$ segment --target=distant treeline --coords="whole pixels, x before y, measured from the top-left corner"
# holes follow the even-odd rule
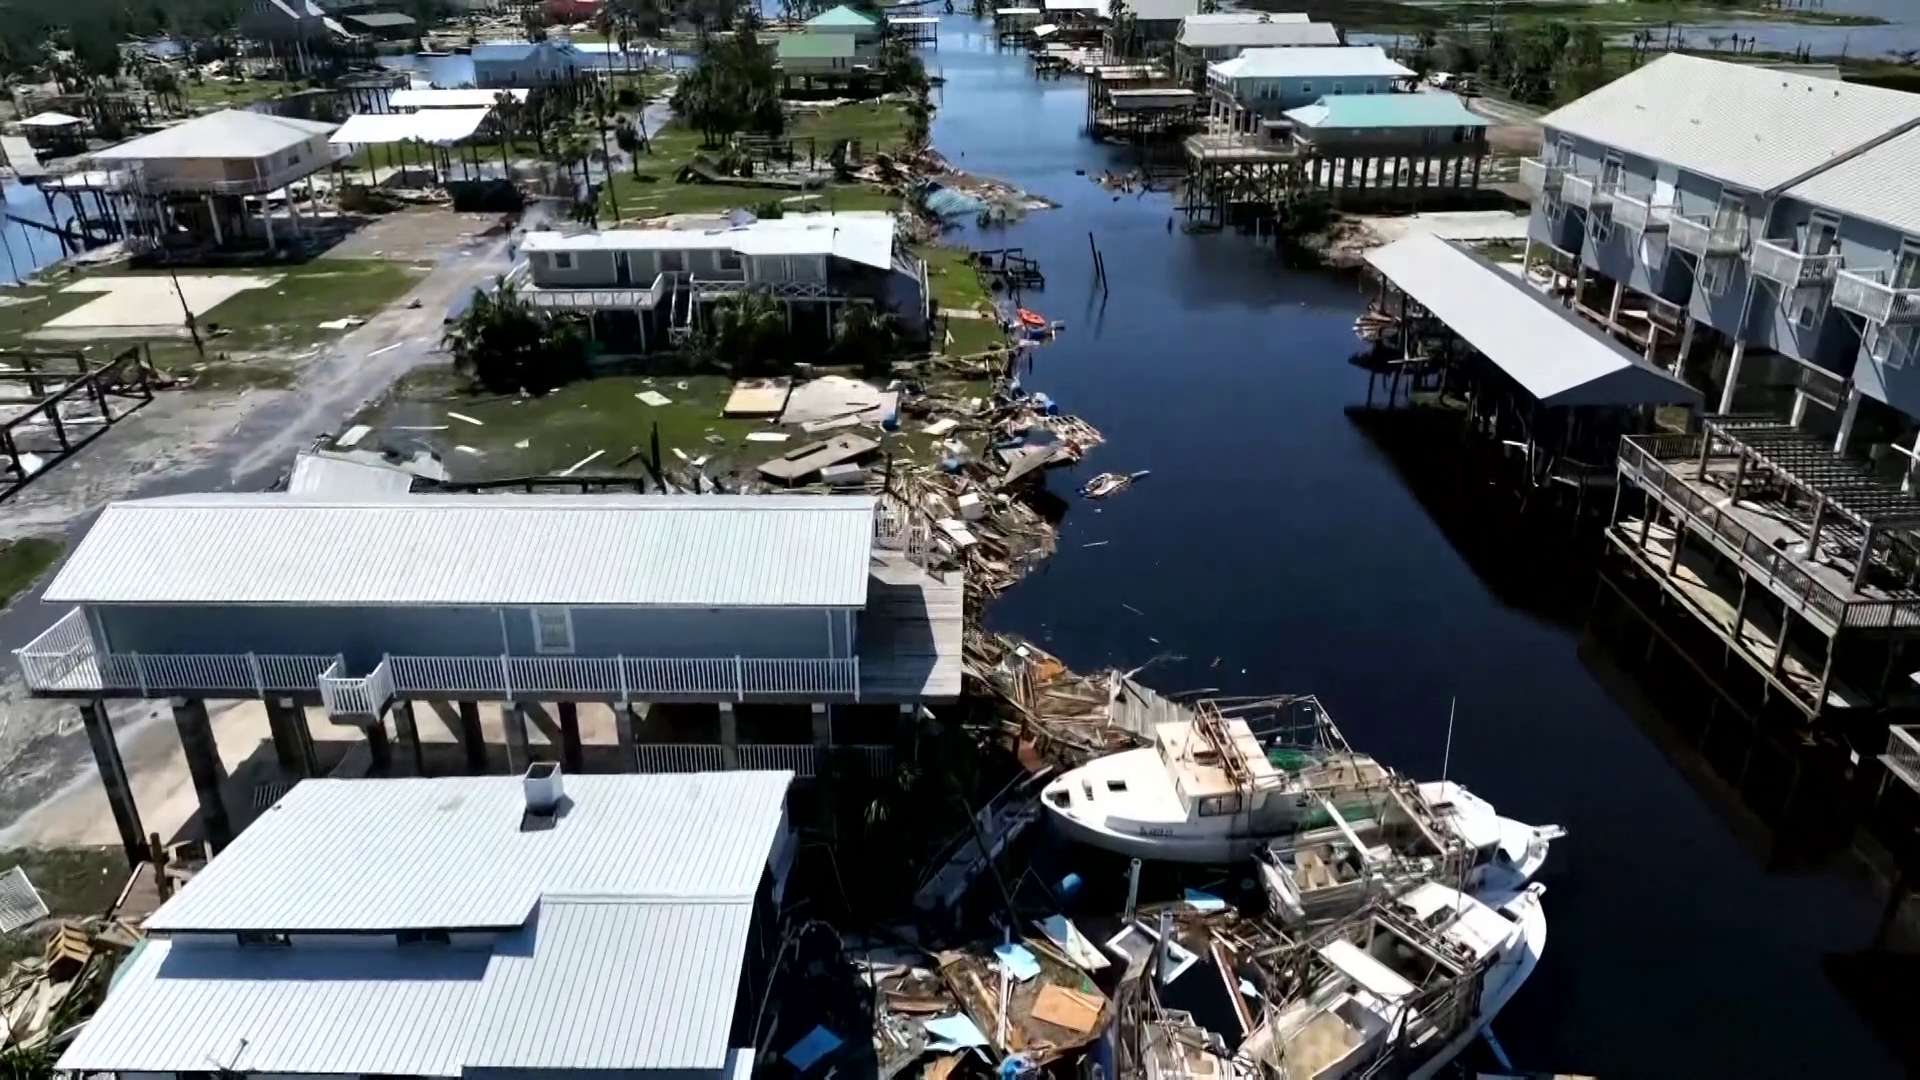
[[[129,38],[173,33],[192,38],[209,38],[228,33],[247,4],[245,0],[15,0],[3,0],[0,12],[0,76],[21,74],[41,63],[44,45],[51,39],[73,52],[78,66],[91,73],[106,74],[116,69],[119,43]]]

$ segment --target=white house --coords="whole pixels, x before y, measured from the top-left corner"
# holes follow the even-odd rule
[[[542,41],[538,42],[494,42],[474,46],[471,56],[474,86],[482,88],[530,87],[571,81],[585,61],[580,53],[568,42]]]
[[[1287,47],[1247,49],[1233,59],[1209,64],[1206,75],[1212,117],[1227,119],[1234,127],[1251,130],[1262,120],[1276,119],[1288,110],[1312,104],[1326,96],[1379,94],[1392,92],[1415,73],[1391,59],[1379,46],[1341,46],[1333,47]]]
[[[751,1072],[753,1020],[778,942],[774,921],[795,849],[785,805],[791,772],[562,776],[550,762],[517,776],[301,781],[147,920],[147,938],[122,965],[103,1004],[59,1058],[62,1072],[109,1074],[124,1080],[193,1080],[215,1072],[227,1077],[606,1077],[735,1080]]]

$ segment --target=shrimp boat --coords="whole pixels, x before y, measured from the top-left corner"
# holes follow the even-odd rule
[[[1256,857],[1259,876],[1274,916],[1288,926],[1306,925],[1344,916],[1373,899],[1396,896],[1431,880],[1454,884],[1479,899],[1496,905],[1521,893],[1545,863],[1551,841],[1565,835],[1559,826],[1531,826],[1499,816],[1490,804],[1451,782],[1416,784],[1397,776],[1381,793],[1366,817],[1330,816],[1330,824],[1272,839]]]
[[[1544,885],[1531,884],[1496,908],[1437,882],[1427,882],[1390,901],[1375,904],[1309,938],[1265,966],[1284,980],[1268,997],[1261,1021],[1234,1055],[1243,1072],[1286,1080],[1321,1080],[1362,1075],[1427,1080],[1449,1064],[1486,1029],[1534,971],[1545,947]]]
[[[1265,747],[1244,718],[1224,716],[1213,702],[1199,702],[1192,719],[1154,724],[1153,745],[1100,757],[1059,777],[1043,790],[1042,803],[1054,823],[1068,838],[1140,859],[1219,864],[1245,859],[1273,838],[1331,825],[1336,817],[1366,818],[1389,790],[1394,775],[1370,757],[1352,752],[1317,701],[1306,697],[1284,700],[1296,724],[1283,746]]]

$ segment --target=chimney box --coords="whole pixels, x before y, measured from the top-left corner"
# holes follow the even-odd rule
[[[559,764],[554,762],[535,762],[530,764],[523,778],[526,812],[539,815],[551,815],[556,812],[564,796],[563,776]]]

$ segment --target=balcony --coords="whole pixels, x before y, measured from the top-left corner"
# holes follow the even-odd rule
[[[1616,191],[1611,197],[1614,226],[1641,233],[1662,232],[1668,230],[1668,220],[1672,209],[1670,204],[1658,203]]]
[[[218,179],[148,175],[146,162],[135,166],[136,187],[150,194],[260,195],[274,192],[294,182],[343,162],[352,155],[346,146],[330,146],[325,153],[286,166],[276,171],[251,177]]]
[[[1744,216],[1730,222],[1714,223],[1706,219],[1673,213],[1668,216],[1669,226],[1669,243],[1674,247],[1701,257],[1737,256],[1744,250],[1748,237],[1748,223]]]
[[[1755,240],[1752,246],[1752,272],[1757,276],[1776,283],[1787,289],[1823,287],[1832,283],[1841,265],[1840,253],[1806,254],[1793,249],[1790,241],[1774,240]]]
[[[1622,478],[1668,509],[1754,580],[1827,634],[1849,627],[1910,633],[1920,629],[1920,593],[1881,581],[1891,579],[1884,536],[1920,518],[1920,507],[1893,485],[1834,457],[1823,442],[1768,420],[1737,418],[1710,422],[1710,434],[1669,434],[1623,438],[1617,464]],[[1816,560],[1801,558],[1810,534],[1817,531],[1835,556]],[[1764,494],[1769,479],[1800,493],[1792,505]],[[1823,522],[1806,520],[1814,503],[1824,503]],[[1746,494],[1737,502],[1727,496],[1736,485]]]
[[[1836,274],[1832,301],[1834,306],[1862,317],[1870,323],[1882,325],[1908,324],[1920,322],[1920,288],[1899,288],[1891,284],[1892,271],[1884,268],[1861,270],[1840,269]]]
[[[1567,205],[1587,210],[1606,210],[1611,204],[1613,193],[1611,187],[1603,185],[1596,179],[1568,172],[1563,175],[1560,189],[1563,200]]]
[[[812,779],[818,776],[822,759],[835,759],[858,768],[868,776],[879,777],[888,775],[892,769],[893,749],[884,745],[840,745],[821,747],[810,744],[767,744],[741,743],[732,748],[716,743],[640,743],[635,749],[640,771],[644,773],[688,773],[726,771],[730,769],[763,770],[790,770],[800,779]]]
[[[1920,733],[1920,726],[1889,726],[1887,751],[1878,758],[1891,774],[1915,790],[1920,792]]]
[[[395,697],[507,700],[515,698],[646,700],[861,699],[860,659],[683,658],[519,656],[387,656],[367,675],[348,675],[339,656],[242,654],[203,655],[112,653],[97,651],[83,611],[75,609],[17,653],[26,686],[37,692],[156,698],[170,695],[264,697],[270,694],[315,695],[337,715],[376,716]]]
[[[1565,166],[1549,163],[1537,158],[1527,158],[1520,161],[1519,176],[1521,184],[1538,195],[1545,195],[1557,190],[1565,173]]]
[[[672,286],[673,274],[661,272],[646,289],[627,286],[560,287],[550,286],[527,286],[519,293],[534,306],[548,310],[596,311],[605,310],[654,310]]]

